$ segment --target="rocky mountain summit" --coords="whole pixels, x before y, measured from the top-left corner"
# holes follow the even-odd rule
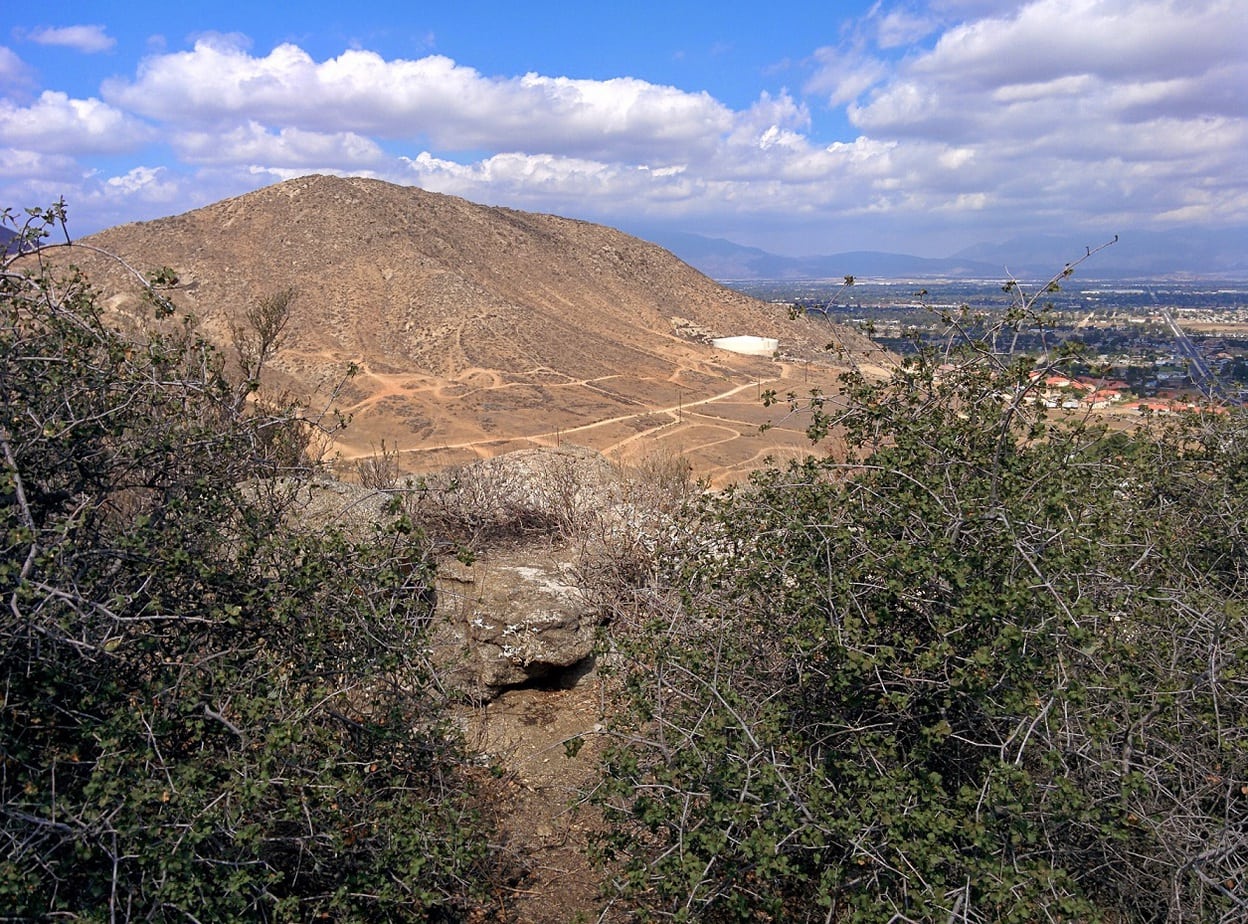
[[[704,467],[729,469],[757,456],[760,447],[736,438],[758,434],[754,411],[726,411],[724,402],[750,383],[777,382],[789,373],[774,358],[745,356],[712,347],[711,338],[745,335],[778,339],[784,360],[828,368],[826,344],[861,359],[880,355],[871,342],[854,332],[788,316],[786,306],[769,305],[718,285],[659,247],[601,225],[480,205],[456,198],[367,179],[309,175],[173,217],[112,228],[81,242],[115,255],[143,274],[167,265],[180,280],[170,294],[179,308],[193,314],[208,335],[226,344],[231,326],[258,300],[289,289],[295,293],[291,320],[268,384],[305,396],[318,408],[349,366],[359,371],[335,396],[336,405],[354,419],[337,448],[348,458],[370,453],[382,438],[400,450],[405,469],[422,472],[519,448],[557,444],[565,438],[608,452],[662,426],[687,423],[685,409],[716,401],[717,433],[689,431],[681,442],[686,453],[711,445]],[[68,252],[107,296],[111,310],[139,318],[147,311],[126,268],[82,247]],[[723,429],[724,418],[740,423],[731,437]]]

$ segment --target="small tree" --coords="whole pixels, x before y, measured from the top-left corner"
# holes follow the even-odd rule
[[[354,461],[354,473],[359,484],[368,488],[385,491],[394,489],[399,482],[400,473],[398,449],[394,446],[387,446],[383,437],[379,447],[375,446],[371,455],[359,458]]]
[[[109,329],[82,277],[57,278],[37,253],[0,264],[0,763],[0,909],[20,918],[241,920],[414,919],[458,915],[486,899],[497,869],[485,824],[472,799],[473,786],[424,659],[432,577],[424,541],[400,511],[365,536],[301,524],[296,497],[312,466],[302,453],[309,425],[292,408],[239,400],[216,353],[185,324],[133,341]],[[23,238],[32,245],[65,217],[62,207],[33,214]],[[244,372],[256,374],[275,341],[277,324],[244,358]]]
[[[288,287],[259,298],[244,310],[242,319],[231,322],[230,333],[244,394],[253,393],[260,388],[262,374],[275,353],[281,348],[290,322],[297,293],[294,288]]]

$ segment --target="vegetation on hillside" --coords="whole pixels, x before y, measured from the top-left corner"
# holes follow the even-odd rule
[[[304,525],[288,511],[314,468],[307,452],[317,424],[256,392],[263,365],[281,331],[285,294],[260,302],[250,329],[239,332],[241,386],[226,376],[222,359],[150,288],[155,320],[143,340],[125,338],[103,322],[95,295],[83,278],[56,278],[35,254],[0,266],[0,786],[0,918],[101,920],[454,920],[486,901],[501,872],[490,826],[473,799],[473,782],[425,659],[431,577],[425,541],[400,510],[375,528],[353,533]],[[23,229],[31,244],[63,221],[63,207],[31,214]]]
[[[1010,355],[1011,329],[1036,323],[1040,307],[1032,298],[996,329],[941,350],[923,349],[883,383],[845,375],[843,395],[790,399],[812,412],[811,437],[845,439],[846,455],[758,472],[747,487],[705,498],[682,531],[656,553],[649,583],[616,608],[612,636],[628,701],[596,795],[611,824],[600,848],[619,898],[650,919],[722,921],[1240,921],[1248,912],[1248,416],[1241,410],[1153,419],[1131,429],[1113,429],[1090,417],[1056,416],[1033,400],[1035,362]]]

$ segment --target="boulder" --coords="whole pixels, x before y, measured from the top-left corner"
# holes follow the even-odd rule
[[[571,561],[562,560],[558,550],[540,550],[530,546],[521,550],[489,552],[467,565],[454,561],[440,563],[438,572],[435,657],[450,684],[474,698],[490,699],[506,688],[537,683],[555,685],[571,684],[590,665],[598,620],[596,612],[583,598],[574,580]]]

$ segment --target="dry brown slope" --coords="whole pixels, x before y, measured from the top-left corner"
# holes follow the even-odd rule
[[[410,452],[412,468],[549,440],[548,434],[623,416],[621,426],[590,427],[578,441],[604,448],[654,424],[643,412],[728,392],[743,382],[777,378],[777,364],[716,351],[681,334],[671,321],[678,316],[717,336],[744,334],[779,337],[787,353],[809,353],[828,340],[828,328],[789,320],[785,311],[719,286],[659,247],[598,224],[478,205],[461,199],[367,179],[314,176],[291,180],[174,217],[114,228],[85,240],[145,270],[168,264],[183,280],[174,298],[215,336],[223,337],[229,320],[260,296],[291,286],[300,292],[290,336],[274,367],[297,389],[308,391],[354,361],[363,368],[344,399],[356,419],[343,446],[348,454],[365,450],[382,437]],[[107,292],[124,291],[118,269],[95,266]],[[865,352],[873,347],[852,332],[839,332],[841,343]],[[112,305],[125,311],[134,297],[116,295]]]

